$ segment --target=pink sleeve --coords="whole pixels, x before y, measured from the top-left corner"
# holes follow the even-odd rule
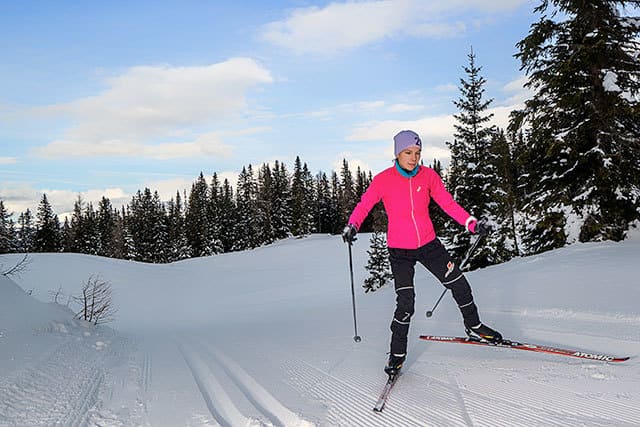
[[[381,196],[378,191],[379,186],[375,177],[372,182],[361,198],[361,199],[354,209],[349,218],[348,223],[354,225],[359,230],[361,225],[364,221],[373,207],[381,200]]]
[[[450,193],[446,189],[442,180],[436,172],[430,169],[429,183],[430,185],[431,196],[436,203],[452,218],[460,224],[468,228],[469,224],[474,218],[461,206],[455,201]]]

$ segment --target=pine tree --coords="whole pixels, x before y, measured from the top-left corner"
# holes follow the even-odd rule
[[[240,250],[251,249],[259,246],[263,243],[260,234],[260,224],[262,219],[257,204],[257,184],[253,172],[252,166],[248,164],[248,167],[244,167],[239,175],[238,179],[236,196],[237,210],[237,218],[233,250]]]
[[[232,251],[236,237],[235,233],[238,220],[237,215],[237,210],[232,187],[227,179],[225,179],[222,185],[220,203],[220,209],[221,243],[223,248],[223,252],[227,252]]]
[[[84,243],[83,245],[84,238],[83,234],[85,229],[84,222],[83,207],[84,203],[80,194],[79,194],[75,202],[71,218],[68,224],[65,225],[64,232],[64,248],[65,252],[83,253],[84,249]]]
[[[265,219],[260,224],[262,240],[266,244],[272,243],[275,239],[275,231],[273,221],[274,208],[273,203],[276,196],[274,193],[272,172],[269,164],[264,163],[258,172],[258,189],[257,200],[258,208],[261,213],[261,217]]]
[[[324,172],[320,172],[316,175],[314,189],[315,187],[315,214],[314,221],[317,233],[332,233],[334,230],[334,224],[336,221],[336,207],[333,203],[331,195],[331,188],[327,176]]]
[[[179,190],[178,192],[177,190],[175,198],[170,200],[167,205],[167,238],[169,247],[168,254],[168,261],[172,262],[188,258],[189,256],[189,248],[185,231],[185,222],[182,201]]]
[[[18,243],[18,251],[26,253],[33,251],[33,246],[36,229],[33,221],[33,217],[31,212],[28,208],[26,211],[20,214],[18,221],[17,237]]]
[[[130,204],[130,211],[128,217],[128,225],[132,240],[133,248],[133,258],[138,261],[156,263],[166,262],[167,258],[167,230],[166,226],[167,222],[165,218],[166,214],[164,207],[157,192],[152,193],[149,188],[145,188],[143,192],[139,190],[133,198]]]
[[[11,218],[12,214],[7,211],[2,200],[0,200],[0,254],[14,252],[17,247],[17,238],[14,224]]]
[[[339,234],[342,230],[345,225],[348,218],[344,219],[345,213],[344,215],[343,210],[341,207],[341,201],[342,193],[340,181],[338,175],[334,170],[331,173],[330,187],[331,191],[331,206],[333,207],[334,217],[333,223],[331,224],[332,228],[332,234]]]
[[[369,271],[369,276],[365,279],[363,287],[366,292],[374,291],[385,285],[393,276],[391,272],[389,257],[385,234],[380,232],[375,232],[371,234],[370,243],[370,248],[367,252],[369,256],[368,262],[365,268]]]
[[[495,263],[505,262],[514,257],[520,255],[520,235],[518,221],[520,216],[518,194],[518,186],[520,169],[518,165],[518,151],[522,145],[523,134],[511,134],[509,139],[503,130],[499,130],[493,136],[490,150],[498,178],[494,190],[496,205],[494,221],[495,230],[488,238],[486,244],[491,245],[494,251]]]
[[[574,241],[618,240],[623,239],[630,223],[640,218],[640,178],[637,172],[640,168],[640,61],[638,57],[640,22],[637,17],[622,16],[620,9],[638,2],[601,0],[587,2],[575,0],[542,0],[534,11],[541,14],[540,20],[532,25],[529,34],[518,44],[521,67],[529,76],[527,86],[534,91],[533,98],[526,101],[524,109],[513,114],[512,128],[517,129],[524,125],[529,127],[527,202],[526,211],[532,224],[525,237],[529,252],[538,252],[563,246]]]
[[[83,239],[82,242],[82,253],[93,255],[98,255],[101,250],[100,245],[101,245],[98,215],[94,209],[92,202],[89,202],[86,207],[84,213],[83,225],[81,233]]]
[[[221,217],[220,206],[221,190],[219,181],[216,173],[213,173],[212,180],[209,192],[209,199],[207,220],[209,228],[209,245],[211,249],[211,254],[218,254],[223,252],[223,246],[221,242],[221,236],[222,232],[220,222],[220,215]]]
[[[109,199],[103,196],[98,204],[97,221],[98,240],[99,242],[97,255],[111,257],[112,255],[112,251],[114,234],[114,230],[116,226],[116,214]]]
[[[303,165],[298,155],[295,161],[291,187],[292,213],[292,226],[291,231],[294,236],[302,236],[310,234],[313,228],[313,214],[312,210],[313,180],[306,164]]]
[[[53,212],[52,208],[45,193],[43,195],[36,214],[37,221],[37,225],[33,243],[33,250],[37,252],[56,252],[60,251],[62,244],[60,234],[60,226],[58,218]]]
[[[292,227],[292,197],[290,179],[285,164],[276,160],[274,166],[272,173],[272,186],[271,203],[273,216],[271,220],[275,239],[283,239],[292,235],[291,229]]]
[[[496,179],[495,171],[488,155],[491,135],[494,131],[493,126],[487,126],[493,115],[485,112],[493,100],[483,100],[484,86],[486,81],[480,74],[482,68],[476,65],[474,53],[472,49],[468,56],[469,64],[463,68],[468,79],[461,78],[459,88],[461,95],[454,103],[460,112],[454,116],[456,120],[454,142],[448,144],[451,151],[452,158],[448,180],[448,186],[456,201],[474,216],[492,222],[495,216],[493,186]],[[460,233],[459,225],[450,222],[448,235],[452,246],[451,250],[456,258],[460,258],[470,243],[469,233]],[[485,245],[475,253],[469,262],[472,267],[485,266],[494,262],[495,258],[490,246]]]
[[[358,201],[355,189],[354,180],[347,161],[343,158],[343,164],[340,173],[340,185],[338,195],[338,207],[340,214],[340,223],[344,226],[348,221],[350,215]]]
[[[203,174],[201,172],[197,180],[192,186],[187,205],[185,216],[185,228],[187,240],[190,248],[192,257],[208,256],[212,254],[212,250],[210,243],[209,208],[209,189]]]

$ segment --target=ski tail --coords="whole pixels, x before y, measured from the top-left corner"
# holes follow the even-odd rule
[[[373,409],[376,412],[382,412],[385,406],[392,389],[401,373],[397,372],[399,373],[389,375],[386,383]]]
[[[551,354],[577,358],[602,361],[607,362],[623,362],[629,360],[630,356],[620,357],[608,354],[595,353],[572,349],[556,347],[506,340],[499,343],[495,343],[484,341],[479,341],[464,337],[446,336],[420,335],[420,339],[430,341],[446,342],[464,344],[496,347]]]

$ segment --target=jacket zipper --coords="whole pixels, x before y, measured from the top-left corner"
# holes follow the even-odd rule
[[[409,178],[409,189],[410,193],[411,211],[411,215],[416,233],[417,240],[418,244],[417,248],[421,246],[421,241],[420,237],[417,223],[415,218],[414,211],[413,191],[412,190],[412,178]]]

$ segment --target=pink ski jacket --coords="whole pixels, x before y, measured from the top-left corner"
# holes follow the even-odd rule
[[[388,217],[387,243],[389,248],[416,249],[430,242],[437,237],[428,210],[431,197],[451,218],[468,228],[470,223],[476,219],[468,213],[457,203],[446,189],[440,177],[433,169],[421,166],[417,174],[410,178],[403,176],[394,165],[376,175],[349,218],[349,223],[354,225],[358,229],[376,203],[382,200]]]

